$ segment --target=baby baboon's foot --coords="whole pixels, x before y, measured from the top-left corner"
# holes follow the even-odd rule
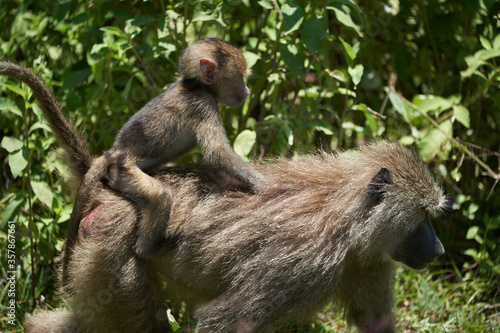
[[[119,152],[106,152],[107,166],[107,173],[108,185],[111,189],[120,193],[134,201],[144,203],[160,197],[165,195],[170,196],[170,191],[167,186],[143,172],[135,162],[124,154]]]
[[[128,195],[136,195],[137,190],[134,185],[138,179],[137,171],[138,167],[124,154],[119,152],[108,151],[105,155],[107,162],[107,185],[113,190]],[[140,170],[138,170],[141,174]]]

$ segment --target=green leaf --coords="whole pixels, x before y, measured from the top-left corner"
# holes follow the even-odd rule
[[[486,228],[491,230],[495,230],[499,228],[500,226],[500,216],[496,216],[490,217],[488,216],[485,222]]]
[[[52,131],[48,125],[45,121],[40,121],[38,122],[37,122],[30,127],[29,131],[31,134],[34,130],[38,129],[42,129],[48,133],[52,133]]]
[[[19,210],[24,199],[22,195],[17,195],[7,206],[3,212],[2,215],[2,223],[4,224],[8,222],[9,221],[13,221],[15,216]]]
[[[128,39],[128,35],[120,29],[117,27],[109,26],[105,26],[107,27],[102,27],[98,30],[112,34],[116,36],[124,39]]]
[[[12,137],[4,137],[2,140],[1,144],[2,148],[6,149],[9,153],[12,153],[19,150],[23,148],[24,146],[23,142],[16,138]]]
[[[328,24],[324,18],[314,15],[306,21],[303,27],[302,33],[303,39],[304,44],[310,53],[313,53],[318,51],[320,43],[328,34]]]
[[[439,128],[432,128],[422,132],[422,137],[418,144],[419,153],[423,159],[428,160],[432,159],[433,157],[441,151],[443,145],[447,140],[447,136],[452,136],[452,125],[450,120],[447,120],[440,124]]]
[[[470,256],[475,260],[479,259],[478,258],[478,253],[477,249],[471,248],[464,251],[464,254]]]
[[[293,132],[289,125],[285,122],[282,127],[280,132],[284,134],[287,140],[288,145],[291,146],[293,145],[294,141],[294,137]]]
[[[345,49],[349,58],[350,62],[348,62],[348,64],[352,64],[356,57],[357,53],[351,46],[340,37],[338,37]]]
[[[200,12],[197,16],[193,18],[193,22],[201,21],[202,22],[214,21],[218,23],[223,27],[227,26],[223,18],[222,9],[222,2],[217,3],[215,2],[211,2],[207,1],[206,4],[210,4],[212,8],[207,8],[207,10],[203,12]]]
[[[26,91],[24,90],[18,85],[8,84],[8,83],[3,86],[6,88],[7,88],[13,92],[20,96],[24,99],[26,99]]]
[[[348,71],[351,77],[355,87],[359,84],[363,75],[364,68],[362,64],[359,64],[353,67],[348,67]]]
[[[500,49],[500,34],[497,34],[494,39],[493,42],[493,48],[496,49]]]
[[[352,19],[350,15],[350,11],[349,7],[346,6],[336,2],[331,2],[325,7],[329,10],[333,10],[338,21],[345,26],[349,27],[356,31],[357,34],[361,37],[362,35],[360,26],[359,26],[352,21]]]
[[[244,130],[237,136],[235,140],[233,145],[235,153],[241,157],[246,160],[248,160],[247,156],[248,156],[252,149],[256,141],[256,132],[254,131],[248,130]]]
[[[450,173],[451,177],[457,182],[462,178],[462,175],[459,170],[461,168],[457,167],[453,169]]]
[[[61,223],[65,222],[69,220],[71,216],[73,208],[73,205],[71,204],[67,204],[69,205],[65,205],[63,209],[59,213],[59,218],[57,219],[57,223]]]
[[[125,23],[136,26],[141,26],[152,23],[158,21],[154,18],[149,16],[138,16],[134,18],[129,20]]]
[[[134,37],[139,34],[142,30],[143,29],[139,26],[128,24],[127,24],[124,29],[124,32],[128,35],[133,38]]]
[[[393,106],[399,114],[401,114],[407,121],[408,119],[408,114],[405,107],[404,101],[398,95],[393,92],[388,90],[389,98]]]
[[[24,146],[19,150],[14,152],[9,155],[9,166],[11,170],[13,177],[16,178],[21,174],[28,164],[29,156],[29,150],[25,147]]]
[[[31,107],[33,112],[36,116],[39,122],[45,122],[45,118],[41,109],[38,104],[31,104]]]
[[[285,36],[295,31],[299,28],[302,23],[304,19],[304,13],[302,9],[296,2],[297,1],[292,0],[282,5],[281,10],[283,15],[284,23],[284,36]]]
[[[427,113],[431,111],[435,111],[439,113],[441,111],[449,109],[453,107],[453,102],[448,99],[439,96],[429,95],[417,95],[413,100],[413,104],[419,107],[419,108],[423,113]],[[454,99],[454,97],[450,97],[450,99]]]
[[[90,12],[84,12],[74,17],[73,21],[72,19],[72,24],[74,25],[78,25],[86,22],[92,18]]]
[[[283,61],[293,74],[297,77],[301,77],[305,76],[305,56],[301,53],[299,53],[297,48],[294,44],[289,44],[281,43],[279,46],[279,50],[282,56]]]
[[[355,131],[359,133],[363,133],[364,132],[364,128],[355,124],[354,123],[349,121],[344,121],[346,122],[342,123],[342,128],[345,129],[350,129]]]
[[[270,0],[259,0],[258,3],[262,8],[269,10],[274,8],[273,6],[273,2]]]
[[[322,132],[327,135],[333,135],[334,133],[333,127],[326,121],[324,120],[319,120],[306,124],[307,127],[312,127],[317,131]]]
[[[48,52],[50,59],[55,60],[59,60],[61,57],[63,53],[63,51],[61,47],[59,46],[49,46],[48,48]]]
[[[97,43],[99,44],[94,44],[91,49],[89,55],[94,59],[99,59],[105,56],[108,52],[108,45],[107,45],[103,43]],[[91,63],[89,63],[89,65],[94,65]]]
[[[133,37],[139,34],[142,30],[142,26],[158,21],[154,18],[149,16],[138,16],[133,18],[126,21],[126,26],[125,24],[124,32],[132,37]]]
[[[327,74],[342,82],[347,82],[347,75],[343,74],[345,73],[337,69],[335,69]]]
[[[473,215],[474,214],[478,211],[479,207],[477,204],[473,203],[471,203],[468,210],[469,215]]]
[[[259,55],[249,51],[244,51],[244,56],[247,62],[247,64],[248,68],[252,68],[257,62],[260,58],[260,56]]]
[[[481,45],[482,45],[484,49],[488,50],[492,48],[492,45],[491,44],[484,36],[480,35],[479,37]]]
[[[500,56],[500,49],[489,49],[491,50],[478,51],[479,54],[481,59],[485,61],[491,59],[491,58],[495,58]]]
[[[85,69],[71,72],[65,78],[63,86],[62,85],[61,90],[71,90],[74,88],[86,79],[92,72],[90,68]]]
[[[53,194],[48,184],[44,182],[40,182],[32,180],[31,182],[31,186],[37,198],[44,204],[48,207],[52,207],[53,198]]]
[[[482,50],[478,51],[473,55],[464,58],[468,66],[466,70],[460,72],[461,76],[465,78],[470,76],[474,74],[479,67],[487,63],[486,61],[492,58],[499,57],[500,55],[500,49],[493,49],[486,50]]]
[[[476,237],[479,233],[480,229],[478,226],[473,226],[469,228],[466,235],[466,239],[472,239]]]
[[[5,110],[11,112],[20,117],[22,117],[22,112],[13,101],[5,98],[0,98],[0,110]]]
[[[354,110],[362,111],[364,115],[366,120],[366,124],[371,132],[375,134],[377,133],[377,129],[378,127],[376,119],[379,116],[376,116],[368,111],[368,108],[366,104],[360,103],[360,104],[351,106],[351,109]]]
[[[457,105],[453,106],[453,113],[457,121],[458,121],[467,128],[470,128],[470,113],[468,109],[462,105]]]
[[[170,325],[171,329],[172,327],[173,332],[175,332],[180,329],[180,327],[179,325],[172,314],[171,314],[170,310],[167,311],[167,315]]]
[[[412,145],[415,142],[415,138],[412,136],[404,136],[399,139],[399,142],[401,145],[408,146]]]

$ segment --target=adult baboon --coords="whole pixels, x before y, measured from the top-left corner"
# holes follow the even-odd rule
[[[291,320],[310,317],[330,301],[344,309],[349,324],[355,325],[363,332],[394,332],[393,299],[394,259],[416,269],[422,268],[445,251],[433,231],[428,217],[445,206],[446,199],[442,191],[434,182],[427,168],[412,151],[392,143],[380,143],[363,147],[355,154],[305,156],[295,161],[282,160],[258,168],[269,187],[256,194],[226,190],[217,182],[222,173],[171,169],[155,176],[160,182],[154,186],[168,186],[173,193],[165,242],[157,248],[157,256],[139,259],[132,251],[136,229],[135,219],[139,213],[144,218],[165,218],[160,211],[146,212],[152,207],[136,198],[154,199],[143,185],[137,166],[124,164],[118,159],[110,160],[110,184],[129,199],[102,194],[101,204],[82,221],[81,229],[89,229],[87,236],[79,238],[69,270],[72,292],[69,301],[74,312],[61,314],[66,320],[61,322],[59,327],[72,327],[76,325],[88,332],[149,331],[164,330],[165,316],[155,272],[162,272],[169,282],[167,292],[180,288],[195,310],[194,315],[203,331],[218,332],[272,332]],[[34,327],[55,322],[53,314],[44,314],[28,323]]]

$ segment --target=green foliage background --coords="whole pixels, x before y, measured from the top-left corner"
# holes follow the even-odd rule
[[[499,179],[500,81],[498,62],[500,58],[499,3],[492,0],[455,1],[451,0],[321,1],[281,0],[106,1],[30,1],[0,0],[0,59],[20,62],[32,68],[48,82],[68,115],[86,136],[92,153],[98,155],[110,147],[116,133],[130,116],[174,80],[181,51],[191,42],[200,37],[217,37],[229,41],[242,49],[254,74],[247,80],[252,94],[240,109],[222,109],[227,132],[239,155],[252,160],[319,150],[351,149],[365,142],[383,138],[398,141],[417,150],[449,194],[454,207],[435,219],[435,228],[448,252],[429,269],[419,273],[400,269],[396,288],[400,331],[492,332],[500,330],[500,261],[499,257],[500,213]],[[21,329],[20,321],[36,306],[51,309],[65,305],[57,291],[57,268],[74,196],[62,187],[65,168],[57,158],[55,141],[27,86],[0,76],[1,172],[1,215],[0,246],[2,253],[1,304],[2,328],[7,331]],[[8,222],[16,222],[16,326],[7,324]],[[346,330],[340,313],[327,309],[315,320],[301,329],[305,332]],[[196,148],[182,160],[199,160],[200,152]],[[183,314],[179,309],[178,318],[183,325]]]

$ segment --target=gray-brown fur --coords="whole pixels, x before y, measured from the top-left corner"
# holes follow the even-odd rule
[[[68,282],[64,289],[67,301],[71,308],[71,312],[57,312],[37,314],[24,323],[26,333],[60,332],[71,333],[107,332],[111,333],[128,332],[168,332],[168,326],[165,305],[160,283],[147,258],[139,257],[134,250],[138,239],[138,223],[140,216],[136,208],[127,201],[103,188],[95,197],[100,203],[93,212],[81,221],[81,230],[74,247],[74,252],[68,263]],[[114,206],[112,216],[102,209]],[[97,220],[97,225],[93,225],[95,221],[88,221],[88,219]]]
[[[310,318],[330,301],[345,310],[347,320],[364,332],[394,332],[393,300],[394,256],[406,262],[408,253],[399,249],[415,245],[412,256],[421,256],[420,237],[414,245],[412,237],[426,221],[426,214],[432,214],[443,207],[446,201],[441,189],[435,184],[426,166],[410,150],[391,143],[381,143],[363,147],[358,154],[304,156],[295,161],[281,160],[259,168],[268,187],[255,194],[220,188],[218,171],[211,171],[211,177],[204,171],[169,170],[155,176],[170,188],[173,193],[165,242],[151,258],[138,257],[134,252],[138,214],[149,208],[138,201],[125,200],[118,196],[101,193],[99,210],[87,217],[99,221],[100,233],[79,239],[69,268],[70,304],[74,310],[89,305],[106,286],[112,285],[118,276],[124,287],[108,289],[111,301],[101,305],[90,322],[78,318],[80,328],[87,328],[86,332],[119,332],[125,327],[135,328],[144,324],[142,331],[152,332],[164,322],[164,317],[153,315],[165,311],[155,278],[159,271],[170,281],[166,297],[172,298],[177,288],[189,301],[202,330],[214,332],[272,332],[290,321]],[[126,187],[119,184],[117,189],[131,198],[143,196],[144,190],[136,177],[140,174],[117,161],[110,160],[112,170],[118,170]],[[429,242],[431,253],[424,256],[426,264],[442,253],[439,241],[431,231]]]
[[[196,315],[201,321],[201,325],[215,332],[235,331],[240,326],[251,327],[254,332],[272,331],[291,320],[312,315],[330,301],[336,302],[345,309],[348,322],[369,330],[376,325],[387,323],[387,332],[393,328],[392,299],[393,263],[389,254],[425,219],[425,212],[433,213],[445,205],[445,199],[440,188],[433,181],[428,170],[413,152],[392,143],[363,147],[361,156],[341,155],[335,158],[329,155],[305,158],[301,162],[284,161],[263,170],[268,188],[255,196],[239,192],[229,196],[225,193],[215,194],[202,200],[189,199],[189,194],[176,193],[175,202],[183,203],[178,211],[176,203],[172,205],[169,234],[180,239],[172,261],[161,265],[170,268],[163,271],[176,280],[218,297],[197,309]],[[391,171],[393,184],[387,185],[382,200],[375,203],[367,194],[367,188],[376,174],[384,167]],[[192,206],[184,209],[191,200]]]
[[[225,133],[218,109],[218,102],[232,106],[240,105],[249,93],[243,79],[248,70],[243,54],[238,49],[222,40],[208,38],[196,41],[184,52],[179,68],[180,78],[164,93],[152,100],[130,119],[119,132],[111,151],[123,153],[129,158],[137,162],[142,169],[150,169],[176,158],[188,151],[198,144],[203,152],[204,161],[213,167],[221,168],[251,188],[256,189],[258,185],[258,174],[247,164],[242,161],[232,150]],[[201,62],[204,58],[215,62],[212,72],[205,73]]]

